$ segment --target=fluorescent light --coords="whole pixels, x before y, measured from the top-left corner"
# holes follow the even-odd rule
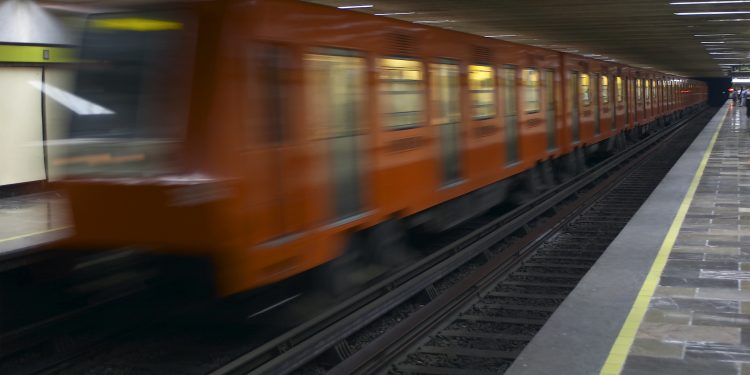
[[[452,23],[457,21],[453,20],[446,19],[444,20],[422,20],[414,21],[414,23],[432,24],[447,23]]]
[[[709,54],[714,55],[731,55],[738,54],[735,52],[709,52]]]
[[[395,12],[391,13],[377,13],[373,15],[380,16],[384,16],[403,15],[408,15],[415,14],[415,12]]]
[[[750,83],[750,78],[733,78],[732,81],[732,83]]]
[[[710,12],[682,12],[674,13],[675,15],[682,16],[689,16],[710,15],[719,15],[742,14],[750,14],[750,11],[712,11]]]
[[[746,18],[737,18],[733,19],[713,19],[707,21],[709,22],[737,22],[750,21],[750,19]]]
[[[703,37],[720,36],[728,36],[737,35],[735,34],[725,33],[727,34],[694,34],[695,37]]]
[[[716,0],[718,1],[706,1],[684,2],[670,2],[670,5],[691,5],[712,4],[731,4],[746,3],[750,3],[750,0],[720,0],[722,1]]]
[[[484,37],[493,38],[501,38],[512,37],[516,37],[519,35],[513,34],[504,34],[502,35],[487,35]]]
[[[723,44],[726,42],[722,41],[703,41],[699,43],[706,44]]]
[[[743,60],[746,58],[734,57],[716,57],[713,59],[718,60]]]
[[[351,5],[349,6],[340,6],[336,8],[341,9],[350,9],[367,8],[371,8],[374,6],[372,5]]]

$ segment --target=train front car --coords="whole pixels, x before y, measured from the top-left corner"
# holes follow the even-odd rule
[[[69,196],[75,232],[70,242],[76,247],[102,250],[126,246],[149,252],[209,259],[222,249],[233,246],[232,200],[236,198],[238,188],[222,170],[214,167],[220,163],[211,151],[211,136],[206,134],[203,119],[209,105],[211,49],[199,51],[198,25],[207,18],[195,9],[185,7],[178,10],[156,10],[94,15],[88,19],[73,93],[57,92],[49,86],[45,92],[70,108],[72,113],[68,139],[58,143],[63,156],[49,160],[53,167],[60,168],[66,177],[59,185]]]

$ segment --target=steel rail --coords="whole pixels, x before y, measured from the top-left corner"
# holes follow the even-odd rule
[[[477,229],[403,270],[358,294],[321,315],[297,327],[260,347],[237,358],[211,373],[215,375],[236,374],[288,374],[330,349],[345,342],[346,338],[429,287],[475,257],[487,251],[488,247],[527,225],[531,221],[543,214],[653,145],[665,139],[702,112],[697,113],[633,145],[620,153],[610,157],[575,178],[548,191],[533,200]]]

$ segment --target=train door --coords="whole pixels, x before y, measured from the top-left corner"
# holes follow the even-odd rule
[[[603,88],[603,95],[606,95],[606,99],[604,102],[609,109],[610,115],[610,129],[614,131],[617,127],[616,120],[617,122],[616,111],[616,106],[615,99],[616,95],[611,95],[614,91],[613,85],[610,84],[610,78],[607,74],[601,78],[607,83]]]
[[[651,117],[653,106],[653,101],[651,89],[651,80],[646,78],[643,82],[643,108],[644,116],[648,122]]]
[[[331,193],[335,218],[342,218],[354,215],[362,210],[361,183],[361,146],[364,136],[362,121],[363,99],[365,88],[366,65],[364,57],[347,50],[328,49],[306,55],[306,71],[309,76],[307,98],[312,101],[310,111],[316,125],[316,130],[327,151],[327,167],[331,189]]]
[[[438,127],[440,147],[440,155],[442,174],[442,182],[446,185],[457,181],[461,178],[460,159],[460,92],[459,79],[460,71],[457,62],[445,60],[438,63],[432,64],[432,93],[434,112],[433,117],[433,125]]]
[[[579,106],[579,73],[575,71],[570,71],[570,79],[568,80],[570,87],[569,93],[570,97],[569,103],[570,103],[571,124],[572,140],[574,142],[580,142],[580,129]]]
[[[261,242],[277,238],[300,229],[297,222],[293,223],[289,219],[301,220],[300,215],[292,215],[294,204],[288,199],[294,196],[289,190],[292,180],[297,175],[289,172],[290,153],[288,151],[289,138],[291,134],[288,105],[291,95],[290,88],[285,78],[287,72],[292,66],[292,56],[289,50],[282,46],[257,44],[248,48],[247,73],[246,129],[244,137],[248,146],[244,153],[245,172],[250,190],[247,202],[252,224],[253,241]]]
[[[546,122],[547,144],[547,150],[553,150],[557,148],[556,141],[556,119],[555,96],[555,81],[554,76],[556,72],[552,69],[546,69],[544,74],[546,105]]]
[[[518,140],[518,119],[517,110],[518,106],[517,95],[517,68],[514,66],[506,65],[503,69],[504,110],[505,117],[504,118],[506,133],[506,164],[516,163],[519,159]]]
[[[592,75],[593,82],[592,83],[593,90],[591,90],[592,94],[592,109],[595,117],[594,120],[594,135],[600,135],[601,131],[601,124],[600,101],[600,96],[599,92],[600,82],[600,74],[596,73]]]
[[[630,86],[630,79],[624,77],[625,81],[625,99],[624,97],[625,103],[625,125],[626,129],[629,126],[630,122],[630,96],[633,91]]]
[[[636,79],[635,82],[635,89],[634,122],[638,123],[639,119],[639,112],[641,108],[642,98],[642,92],[641,79]]]

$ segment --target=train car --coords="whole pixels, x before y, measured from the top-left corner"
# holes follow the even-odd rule
[[[232,295],[334,264],[345,253],[387,264],[397,257],[407,230],[441,231],[516,196],[533,194],[585,169],[584,152],[654,118],[645,114],[643,75],[637,69],[574,55],[292,0],[226,0],[154,5],[90,17],[83,40],[75,96],[87,103],[73,115],[66,156],[52,162],[66,166],[68,178],[59,184],[69,195],[75,232],[68,245],[96,249],[130,245],[150,252],[209,260],[217,295]],[[685,109],[689,100],[686,91],[674,109]]]

